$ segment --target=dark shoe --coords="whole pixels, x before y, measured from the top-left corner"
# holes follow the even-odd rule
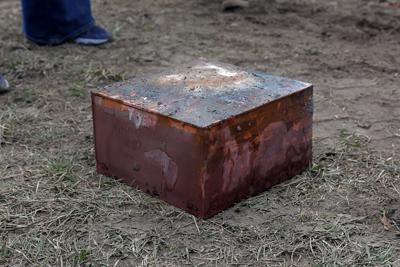
[[[0,73],[0,93],[6,92],[11,90],[8,82]]]
[[[225,11],[233,11],[237,9],[244,8],[250,7],[249,6],[248,0],[223,0],[222,3],[222,10]]]
[[[95,25],[86,32],[82,34],[75,39],[74,40],[75,43],[83,45],[100,45],[109,42],[112,38],[111,34],[104,29],[100,27]]]

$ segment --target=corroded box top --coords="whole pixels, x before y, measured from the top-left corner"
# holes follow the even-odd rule
[[[163,72],[110,85],[93,93],[145,111],[163,115],[202,128],[251,110],[275,100],[312,87],[311,84],[285,78],[270,75],[261,72],[244,70],[235,66],[221,63],[198,61],[187,65],[169,69]]]

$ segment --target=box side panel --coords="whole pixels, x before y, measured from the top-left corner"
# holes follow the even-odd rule
[[[210,129],[206,145],[207,151],[206,166],[203,171],[202,176],[206,193],[204,211],[204,217],[209,217],[231,206],[240,200],[264,191],[274,185],[290,178],[300,173],[306,169],[312,160],[312,124],[313,110],[312,87],[305,90],[280,99],[239,117],[233,118],[216,127]]]
[[[202,204],[202,195],[200,183],[200,172],[202,161],[201,138],[198,134],[198,130],[174,121],[130,107],[98,95],[92,95],[95,143],[97,170],[104,175],[117,177],[125,182],[165,201],[196,215],[200,215]]]

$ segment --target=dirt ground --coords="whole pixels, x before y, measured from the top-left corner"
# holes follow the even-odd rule
[[[184,266],[400,266],[400,1],[378,0],[252,0],[248,9],[222,13],[219,0],[113,0],[94,0],[93,7],[98,22],[113,32],[116,41],[101,47],[81,47],[71,44],[54,47],[40,47],[25,41],[21,33],[20,6],[18,0],[0,0],[0,71],[6,75],[15,89],[12,93],[0,95],[0,266]],[[307,172],[258,196],[243,202],[209,220],[200,220],[130,187],[95,173],[92,127],[89,91],[102,85],[137,76],[161,68],[190,61],[199,57],[234,64],[313,83],[315,87],[314,162]]]

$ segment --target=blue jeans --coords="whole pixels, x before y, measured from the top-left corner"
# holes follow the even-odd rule
[[[94,20],[91,13],[91,9],[90,0],[21,0],[22,4],[23,22],[23,30],[27,38],[35,43],[49,45],[56,45],[64,42],[68,40],[74,39],[94,25]]]

